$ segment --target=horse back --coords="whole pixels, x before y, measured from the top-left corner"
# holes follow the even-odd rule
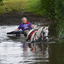
[[[32,35],[36,32],[37,32],[38,29],[32,29],[34,30],[30,30],[28,34],[28,36],[31,40]]]

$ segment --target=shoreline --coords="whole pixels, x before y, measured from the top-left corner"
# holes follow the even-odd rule
[[[41,15],[34,15],[33,13],[29,12],[18,12],[12,11],[12,12],[0,14],[0,25],[17,25],[21,24],[21,19],[22,17],[26,17],[28,20],[28,21],[33,23],[36,24],[39,22],[39,23],[43,23],[41,22],[49,24],[50,22],[51,21],[47,18]],[[36,23],[36,21],[37,21],[37,22]]]

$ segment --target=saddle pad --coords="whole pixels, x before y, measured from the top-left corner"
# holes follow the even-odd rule
[[[27,36],[30,37],[30,40],[34,32],[38,31],[36,30],[33,31]]]

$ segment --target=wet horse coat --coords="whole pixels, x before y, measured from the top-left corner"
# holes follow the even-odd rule
[[[37,30],[35,29],[34,31],[34,29],[30,31],[29,32],[27,36],[28,39],[26,40],[30,40],[32,42],[45,41],[49,40],[48,39],[48,35],[49,31],[48,32],[48,27],[41,27],[41,28]]]

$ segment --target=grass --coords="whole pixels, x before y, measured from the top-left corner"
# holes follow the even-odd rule
[[[40,0],[3,0],[3,4],[5,5],[0,6],[0,13],[5,13],[9,12],[13,10],[17,11],[30,12],[32,12],[40,15],[44,14],[43,15],[47,14],[44,12],[46,12],[42,7],[41,9],[41,4]]]
[[[3,1],[4,5],[0,6],[0,13],[5,13],[9,12],[13,10],[20,11],[23,9],[24,10],[26,5],[29,0],[5,0]]]

